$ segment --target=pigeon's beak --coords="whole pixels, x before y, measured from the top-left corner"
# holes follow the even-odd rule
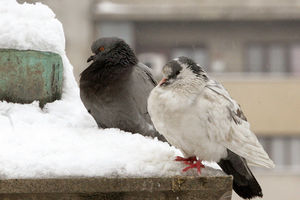
[[[159,87],[160,86],[163,84],[167,81],[167,78],[163,78],[159,83]]]
[[[87,60],[87,62],[89,62],[93,60],[94,60],[95,56],[96,55],[94,55],[90,56]]]

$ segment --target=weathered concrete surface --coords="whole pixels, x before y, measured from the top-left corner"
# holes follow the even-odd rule
[[[159,178],[77,178],[55,179],[20,179],[0,180],[0,199],[3,200],[59,200],[98,200],[103,199],[107,200],[118,199],[126,200],[157,199],[166,200],[170,199],[183,200],[230,200],[232,192],[232,176],[209,176],[205,177],[201,177],[181,177]]]
[[[63,66],[61,57],[57,54],[49,52],[44,52],[28,50],[0,49],[0,100],[5,100],[9,102],[22,103],[30,103],[35,100],[39,100],[42,107],[46,102],[51,102],[61,98],[62,90]]]

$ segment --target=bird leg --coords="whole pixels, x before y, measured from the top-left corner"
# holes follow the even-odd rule
[[[188,171],[188,170],[193,168],[197,168],[198,175],[199,174],[201,174],[201,168],[205,168],[206,167],[202,164],[202,160],[198,160],[195,156],[191,157],[185,158],[178,156],[177,156],[175,160],[176,161],[181,161],[185,163],[183,164],[190,165],[182,170],[184,172]]]
[[[196,160],[197,162],[197,158],[195,156],[186,158],[178,156],[177,155],[175,161],[181,161],[188,165],[193,164]]]

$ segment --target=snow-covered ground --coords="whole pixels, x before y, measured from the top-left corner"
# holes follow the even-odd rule
[[[47,6],[40,3],[34,4],[19,4],[14,0],[0,0],[0,48],[28,49],[54,52],[61,55],[64,66],[64,82],[62,99],[45,105],[43,109],[39,109],[38,102],[22,105],[0,101],[0,178],[32,178],[74,176],[141,176],[145,177],[152,176],[169,176],[181,174],[181,170],[184,166],[177,162],[173,161],[176,155],[181,155],[177,149],[155,139],[144,137],[138,134],[132,134],[116,129],[99,129],[93,119],[87,112],[80,100],[78,87],[72,72],[73,68],[65,54],[65,39],[62,24],[55,18],[55,14]],[[211,170],[203,169],[203,174],[209,174]]]

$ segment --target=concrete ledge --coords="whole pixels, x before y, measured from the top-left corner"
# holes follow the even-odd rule
[[[0,199],[7,200],[54,200],[58,200],[73,199],[71,200],[117,199],[131,200],[136,199],[161,199],[192,200],[196,199],[215,200],[230,200],[232,192],[232,176],[223,176],[209,177],[181,177],[159,178],[76,178],[54,179],[18,179],[0,180]]]

